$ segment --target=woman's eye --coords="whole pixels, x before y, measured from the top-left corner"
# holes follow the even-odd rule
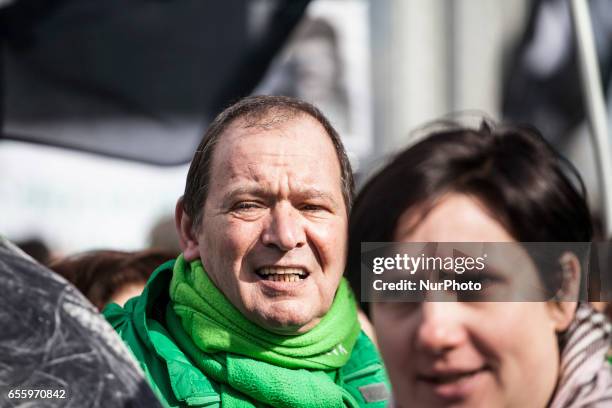
[[[484,285],[504,284],[506,281],[503,276],[496,273],[492,273],[485,270],[477,274],[477,278],[478,282]]]

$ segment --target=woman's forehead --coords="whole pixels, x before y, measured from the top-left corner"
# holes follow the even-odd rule
[[[396,227],[394,240],[399,241],[432,242],[511,242],[516,241],[497,220],[493,218],[487,208],[476,199],[468,195],[457,193],[449,193],[438,200],[431,206],[421,205],[410,208],[399,217]]]

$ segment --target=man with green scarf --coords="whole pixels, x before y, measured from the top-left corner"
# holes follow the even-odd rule
[[[187,178],[185,193],[176,206],[176,222],[183,252],[177,259],[160,266],[153,274],[141,296],[132,299],[122,308],[111,304],[104,313],[132,351],[157,395],[166,406],[277,407],[385,407],[389,393],[386,376],[378,352],[358,324],[356,302],[343,274],[346,253],[348,216],[353,193],[353,180],[350,165],[338,135],[322,113],[308,103],[285,97],[259,96],[243,99],[224,111],[212,122],[195,154]]]

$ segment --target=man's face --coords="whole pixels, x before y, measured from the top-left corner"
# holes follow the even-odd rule
[[[332,142],[322,126],[315,120],[304,114],[270,127],[248,127],[239,119],[229,127],[221,137],[213,155],[209,191],[204,207],[202,223],[195,236],[199,255],[212,280],[231,302],[250,320],[269,330],[281,333],[300,333],[310,330],[330,308],[344,268],[347,234],[347,214],[341,188],[341,169]]]

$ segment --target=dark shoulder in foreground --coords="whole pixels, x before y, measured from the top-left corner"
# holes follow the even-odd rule
[[[0,236],[0,343],[0,406],[63,406],[81,407],[98,406],[121,407],[156,407],[160,405],[122,342],[110,326],[94,308],[73,286],[51,271],[25,256],[7,241]]]

